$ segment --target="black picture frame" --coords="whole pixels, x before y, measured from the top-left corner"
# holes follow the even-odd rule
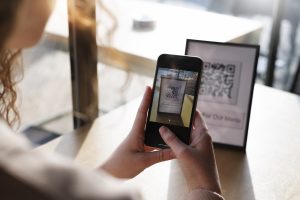
[[[208,69],[214,73],[218,70],[224,69],[230,65],[228,64],[222,64],[222,61],[218,62],[219,57],[223,57],[220,60],[225,58],[227,63],[231,62],[240,63],[235,65],[233,79],[232,81],[237,81],[231,84],[231,88],[228,97],[232,98],[231,94],[234,92],[238,100],[236,103],[237,105],[230,105],[229,100],[224,103],[210,101],[204,98],[211,96],[211,100],[217,97],[212,95],[214,93],[210,86],[209,93],[204,91],[208,91],[206,88],[200,89],[198,101],[198,105],[206,105],[213,104],[216,112],[219,104],[219,109],[222,110],[222,106],[226,107],[235,109],[236,106],[238,110],[244,111],[244,118],[240,118],[243,123],[241,127],[240,135],[231,135],[239,138],[240,143],[230,141],[230,133],[228,132],[227,138],[222,141],[222,137],[226,134],[224,130],[223,136],[218,136],[219,133],[215,130],[220,130],[224,129],[229,130],[231,129],[238,133],[239,132],[236,127],[232,128],[218,126],[217,123],[213,125],[208,124],[209,129],[213,131],[212,138],[215,146],[239,150],[246,151],[249,124],[253,94],[255,80],[259,53],[260,48],[259,45],[230,43],[226,43],[211,41],[196,40],[192,39],[187,39],[186,42],[185,55],[197,56],[202,58],[205,63],[212,63],[216,64]],[[206,75],[203,69],[202,80],[203,80],[202,84],[205,85],[205,81],[211,79],[212,75],[208,73]],[[248,97],[242,103],[240,96],[242,87],[244,87],[243,94]],[[231,89],[236,85],[239,88],[234,91]],[[246,77],[243,70],[249,72]],[[239,71],[239,77],[236,78],[237,71]],[[249,57],[245,56],[249,50]],[[243,56],[239,57],[237,56],[243,53]],[[247,58],[247,60],[241,60],[243,58]],[[236,138],[231,138],[234,141]],[[240,106],[241,103],[244,106]],[[203,77],[207,76],[206,79]],[[203,98],[199,97],[203,96]]]

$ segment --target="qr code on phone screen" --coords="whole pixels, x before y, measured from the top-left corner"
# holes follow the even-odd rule
[[[203,64],[203,68],[199,93],[199,99],[206,101],[222,103],[227,104],[235,104],[237,103],[239,83],[241,68],[241,62],[216,61],[214,62],[206,62]]]
[[[168,98],[177,99],[178,97],[178,92],[179,94],[178,90],[179,92],[179,87],[176,87],[170,86],[167,88],[166,97]]]

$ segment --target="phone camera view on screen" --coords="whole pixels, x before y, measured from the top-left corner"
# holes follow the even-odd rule
[[[159,68],[157,73],[157,77],[155,85],[151,112],[150,119],[151,122],[156,122],[165,124],[169,124],[186,127],[189,127],[191,115],[193,104],[196,82],[197,82],[198,72],[189,71],[172,69],[168,68]]]
[[[152,102],[150,106],[145,132],[145,144],[149,146],[164,148],[168,147],[160,136],[159,129],[162,126],[166,126],[180,139],[185,143],[189,143],[189,137],[193,118],[197,102],[202,65],[202,61],[199,57],[181,56],[164,54],[159,57],[157,64],[156,73],[153,86],[153,91]]]

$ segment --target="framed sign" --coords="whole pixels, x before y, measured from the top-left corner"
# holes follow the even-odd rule
[[[174,114],[181,115],[182,108],[185,92],[186,85],[187,81],[185,80],[171,78],[162,76],[161,79],[161,84],[159,98],[158,109],[158,113]]]
[[[199,56],[204,61],[200,88],[197,107],[203,115],[208,126],[214,143],[218,145],[245,150],[247,141],[247,137],[254,85],[259,52],[259,45],[251,45],[202,41],[187,39],[185,55]]]

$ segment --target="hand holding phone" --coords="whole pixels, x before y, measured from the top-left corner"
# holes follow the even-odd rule
[[[190,134],[194,117],[198,96],[199,87],[203,63],[201,59],[197,57],[162,54],[158,58],[154,82],[153,87],[152,98],[149,110],[145,131],[145,144],[148,146],[160,148],[166,148],[168,147],[159,134],[159,129],[161,126],[165,126],[172,130],[177,137],[186,144],[189,144],[190,138]]]
[[[194,127],[191,133],[191,144],[187,145],[180,141],[169,129],[165,127],[161,127],[159,131],[165,142],[168,144],[178,160],[186,181],[189,191],[201,189],[221,194],[221,187],[215,159],[214,151],[212,143],[212,139],[208,133],[208,129],[203,118],[200,113],[196,110],[194,122]],[[224,199],[222,198],[215,198],[218,199]]]
[[[147,87],[144,96],[137,112],[135,120],[132,128],[130,132],[126,138],[118,147],[114,152],[100,167],[101,169],[114,176],[120,178],[133,178],[145,169],[150,166],[154,164],[175,158],[174,154],[173,154],[171,149],[162,149],[154,152],[152,148],[144,148],[144,129],[146,122],[147,116],[147,112],[150,105],[152,90],[150,87]]]

